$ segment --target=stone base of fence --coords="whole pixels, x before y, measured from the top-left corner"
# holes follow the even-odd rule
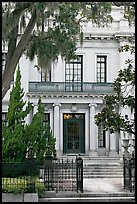
[[[24,193],[26,194],[18,193],[20,194],[16,193],[18,194],[8,193],[2,193],[2,202],[38,202],[38,194],[34,193]]]

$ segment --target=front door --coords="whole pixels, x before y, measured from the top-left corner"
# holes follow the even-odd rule
[[[63,146],[63,152],[66,153],[84,153],[85,151],[85,119],[84,114],[64,114],[63,121],[64,119],[64,129]]]

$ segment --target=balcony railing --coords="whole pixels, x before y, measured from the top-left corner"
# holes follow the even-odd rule
[[[52,92],[80,92],[92,94],[112,94],[113,92],[113,83],[98,83],[92,82],[94,83],[84,82],[29,82],[29,93],[35,93],[39,92],[43,93]]]

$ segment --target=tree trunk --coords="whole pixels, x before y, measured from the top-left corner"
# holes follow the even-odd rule
[[[32,31],[35,25],[36,19],[36,11],[34,11],[25,31],[18,44],[12,56],[11,55],[10,63],[7,63],[7,64],[6,68],[2,77],[2,99],[3,99],[10,87],[11,82],[13,78],[17,64],[18,63],[21,56],[26,47],[26,46],[30,39]]]

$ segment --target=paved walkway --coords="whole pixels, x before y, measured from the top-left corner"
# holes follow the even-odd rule
[[[84,178],[83,183],[83,188],[85,193],[112,193],[127,192],[124,188],[123,185],[124,185],[123,180],[123,178],[92,178],[88,179]]]
[[[89,178],[91,179],[84,178],[83,183],[83,193],[69,192],[58,192],[57,194],[55,193],[52,195],[46,196],[46,198],[39,198],[39,201],[37,202],[113,202],[135,202],[135,196],[128,191],[123,189],[123,179],[121,178]]]

